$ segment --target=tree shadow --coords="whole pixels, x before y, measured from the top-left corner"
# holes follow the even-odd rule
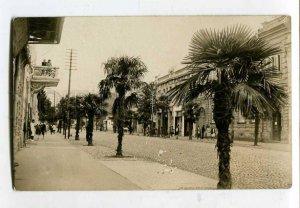
[[[106,155],[103,157],[108,158],[134,158],[134,156],[126,155],[121,156],[115,155]]]

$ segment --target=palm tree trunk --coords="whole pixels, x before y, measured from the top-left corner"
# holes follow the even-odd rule
[[[143,125],[143,133],[145,137],[146,135],[146,130],[147,124],[145,122]]]
[[[124,122],[124,104],[125,92],[123,91],[118,93],[120,98],[118,110],[118,120],[117,124],[118,132],[118,144],[116,152],[117,152],[116,155],[117,157],[121,157],[123,156],[122,151],[122,144],[124,133],[124,128],[123,130]]]
[[[121,125],[122,121],[119,121],[118,124],[118,143],[116,156],[122,157],[123,156],[122,151],[122,143],[124,132],[122,125],[123,127],[122,123]]]
[[[217,148],[219,160],[219,172],[218,177],[219,175],[219,181],[217,185],[217,189],[231,189],[232,183],[230,169],[230,150],[231,144],[228,131],[229,130],[229,126],[232,120],[232,112],[230,96],[230,91],[226,90],[226,86],[220,86],[214,97],[214,108],[213,110],[215,123],[218,130],[217,143]]]
[[[76,131],[75,140],[79,140],[79,135],[80,121],[80,117],[78,113],[76,120]]]
[[[189,140],[192,140],[193,127],[193,123],[191,120],[189,123]]]
[[[259,115],[257,112],[255,115],[255,133],[254,146],[257,146],[258,144],[258,138],[259,126],[260,120]]]
[[[94,116],[93,114],[89,114],[88,117],[89,119],[86,131],[86,137],[88,144],[88,146],[93,146],[93,128],[94,120]]]

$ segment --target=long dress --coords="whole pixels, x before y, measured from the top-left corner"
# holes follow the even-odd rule
[[[31,136],[32,140],[33,139],[35,135],[35,125],[32,121],[30,124]]]

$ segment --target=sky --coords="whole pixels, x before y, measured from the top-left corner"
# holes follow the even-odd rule
[[[145,74],[144,80],[148,82],[154,81],[155,76],[162,76],[168,73],[170,69],[179,69],[184,66],[181,63],[188,53],[190,42],[194,33],[201,29],[209,28],[218,30],[230,25],[239,24],[243,24],[247,25],[252,29],[254,33],[261,27],[261,23],[270,20],[272,16],[147,16],[141,17],[65,17],[60,44],[35,44],[30,46],[32,51],[33,65],[41,65],[42,59],[51,59],[53,66],[59,67],[58,77],[60,81],[57,87],[50,89],[57,92],[58,97],[63,96],[67,93],[68,85],[68,75],[69,71],[65,63],[68,59],[67,50],[72,48],[76,50],[77,61],[75,63],[77,69],[72,71],[71,82],[71,91],[96,93],[98,91],[97,84],[105,77],[103,64],[110,58],[125,55],[139,57],[144,62],[149,71]]]

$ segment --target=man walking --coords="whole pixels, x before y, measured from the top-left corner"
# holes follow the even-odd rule
[[[179,131],[179,125],[177,125],[175,129],[175,133],[176,139],[178,139]]]
[[[44,139],[44,135],[46,131],[46,126],[44,122],[42,122],[41,127],[41,131],[43,139]]]
[[[205,125],[203,125],[201,131],[201,139],[204,139],[205,133],[205,128],[206,130]]]

